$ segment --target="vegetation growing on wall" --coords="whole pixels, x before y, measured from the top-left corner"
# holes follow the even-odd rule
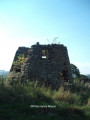
[[[20,72],[21,71],[21,67],[24,63],[26,59],[23,54],[22,54],[18,56],[18,60],[13,62],[13,70],[17,71],[15,72]]]

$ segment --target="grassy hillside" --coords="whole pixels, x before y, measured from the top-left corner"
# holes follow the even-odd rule
[[[12,86],[7,84],[7,79],[2,80],[2,78],[1,77],[0,88],[0,120],[89,120],[90,118],[90,88],[86,87],[84,84],[80,83],[79,84],[77,83],[71,88],[66,89],[62,87],[59,88],[59,90],[53,90],[49,87],[47,88],[46,89],[44,85],[40,86],[39,87],[38,82],[30,82],[26,85],[21,85],[23,84],[14,82],[14,83]]]

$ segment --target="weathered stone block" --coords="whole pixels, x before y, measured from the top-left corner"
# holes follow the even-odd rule
[[[40,82],[42,78],[42,81],[46,81],[46,83],[49,83],[47,84],[56,87],[65,82],[67,82],[71,84],[73,83],[72,78],[70,67],[70,64],[68,54],[67,48],[63,45],[55,44],[44,45],[40,45],[38,42],[37,44],[32,46],[31,48],[19,47],[19,48],[16,53],[14,60],[15,62],[18,58],[18,55],[23,54],[27,58],[24,64],[22,65],[20,73],[21,79],[24,79],[25,82],[25,79],[32,80],[30,79],[35,80],[40,80]],[[13,69],[13,64],[10,71],[11,72],[15,71]]]

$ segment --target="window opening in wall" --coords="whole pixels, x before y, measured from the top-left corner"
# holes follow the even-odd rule
[[[42,50],[42,59],[48,59],[49,58],[49,54],[48,50]]]

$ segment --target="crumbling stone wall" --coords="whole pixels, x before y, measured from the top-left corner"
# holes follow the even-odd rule
[[[27,57],[29,48],[25,47],[19,47],[17,51],[16,52],[13,62],[17,60],[19,55],[23,54],[25,58]],[[11,73],[14,69],[13,68],[13,63],[10,70]]]
[[[20,47],[17,51],[15,56],[14,61],[18,60],[17,59],[17,56],[21,54],[24,54],[27,59],[21,68],[20,77],[23,83],[24,82],[28,79],[29,80],[39,80],[40,83],[45,83],[46,86],[48,86],[50,85],[56,88],[57,87],[58,87],[65,82],[67,82],[71,84],[73,83],[72,78],[71,72],[69,59],[68,54],[67,48],[63,45],[53,44],[44,45],[40,45],[38,42],[36,45],[32,45],[31,48]],[[13,70],[13,64],[10,71],[12,72]]]

